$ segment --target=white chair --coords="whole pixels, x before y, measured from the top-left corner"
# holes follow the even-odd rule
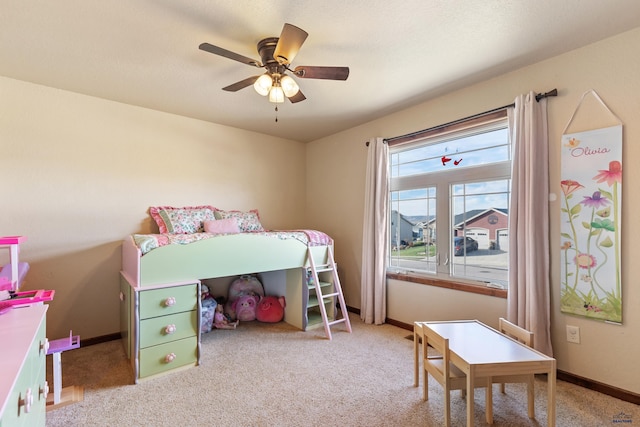
[[[534,374],[528,374],[526,375],[515,375],[492,377],[492,383],[501,383],[501,392],[505,394],[505,383],[527,383],[528,407],[528,414],[529,418],[534,418],[535,414],[534,407]],[[499,331],[504,334],[513,338],[530,347],[533,347],[534,334],[521,327],[514,324],[503,318],[499,318]]]

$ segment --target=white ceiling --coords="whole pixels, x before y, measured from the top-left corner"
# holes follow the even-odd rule
[[[627,0],[188,0],[0,0],[0,75],[75,92],[305,142],[314,140],[402,109],[441,94],[522,67],[633,28],[640,24],[640,1]],[[297,79],[308,100],[295,104],[280,104],[277,124],[273,105],[249,87],[233,94],[220,88],[258,73],[256,68],[199,50],[199,43],[207,42],[259,60],[256,43],[266,37],[278,37],[285,21],[302,28],[310,34],[292,65],[317,65],[350,66],[348,81]]]

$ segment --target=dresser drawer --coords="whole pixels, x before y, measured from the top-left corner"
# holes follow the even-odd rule
[[[33,391],[34,395],[33,406],[33,415],[30,421],[30,426],[45,425],[47,393],[49,391],[53,394],[53,384],[47,392],[46,370],[44,365],[33,381]]]
[[[34,417],[33,409],[35,409],[32,403],[28,407],[24,404],[29,400],[29,396],[31,396],[30,402],[36,402],[37,391],[33,387],[30,370],[28,366],[24,366],[27,368],[21,371],[11,392],[0,424],[2,426],[25,426],[29,420]]]
[[[31,367],[31,372],[34,377],[38,375],[45,368],[46,364],[47,341],[46,336],[46,318],[39,327],[33,342],[29,351],[27,364]]]
[[[195,364],[197,360],[197,336],[174,341],[168,343],[146,348],[140,350],[139,362],[140,364],[139,377],[142,378],[171,370],[184,365]]]
[[[140,319],[144,319],[187,311],[189,311],[197,309],[197,284],[178,286],[144,291],[140,291],[139,295],[140,313]]]
[[[192,311],[173,314],[165,316],[151,318],[140,321],[140,348],[144,348],[156,345],[178,340],[196,335],[198,330],[197,321],[197,311],[193,310]]]
[[[15,309],[4,315],[0,322],[0,342],[8,344],[7,348],[2,347],[0,367],[0,427],[26,427],[45,426],[46,401],[45,392],[46,364],[46,316],[47,306],[31,306]]]
[[[30,363],[32,367],[31,372],[31,385],[33,392],[33,401],[32,414],[28,424],[35,426],[45,424],[46,400],[46,355],[47,349],[46,326],[46,317],[40,326],[37,333],[29,355]]]

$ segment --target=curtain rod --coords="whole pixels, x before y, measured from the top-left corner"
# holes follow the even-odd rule
[[[408,134],[384,139],[385,143],[391,142],[395,140],[406,138],[443,128],[476,118],[493,113],[515,106],[515,102],[507,105],[470,116],[447,123],[439,125],[426,129],[418,131]],[[537,102],[544,98],[557,96],[557,89],[553,89],[545,93],[538,93],[535,97]],[[369,146],[369,141],[365,141],[366,146]]]

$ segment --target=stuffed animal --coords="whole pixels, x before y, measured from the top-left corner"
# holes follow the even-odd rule
[[[214,298],[210,295],[210,291],[207,285],[203,284],[201,284],[201,300],[204,300],[210,298]]]
[[[213,326],[219,329],[235,329],[239,322],[237,319],[235,322],[229,322],[223,311],[223,305],[217,305],[215,310]]]
[[[274,296],[266,296],[261,298],[256,309],[256,319],[261,322],[274,323],[280,322],[284,316],[284,309],[286,306],[285,297],[283,296],[278,297]]]
[[[235,300],[232,304],[232,309],[235,313],[237,319],[243,321],[252,321],[256,319],[256,307],[261,297],[254,295],[242,295]]]
[[[245,295],[250,295],[258,297],[258,299],[264,295],[264,289],[262,284],[255,276],[249,275],[243,275],[233,281],[230,285],[228,291],[228,297],[224,307],[224,311],[232,321],[238,319],[235,309],[235,303],[238,298]]]
[[[209,294],[209,290],[206,285],[202,284],[201,287],[201,332],[206,333],[211,331],[213,325],[215,312],[218,305],[217,301]]]

